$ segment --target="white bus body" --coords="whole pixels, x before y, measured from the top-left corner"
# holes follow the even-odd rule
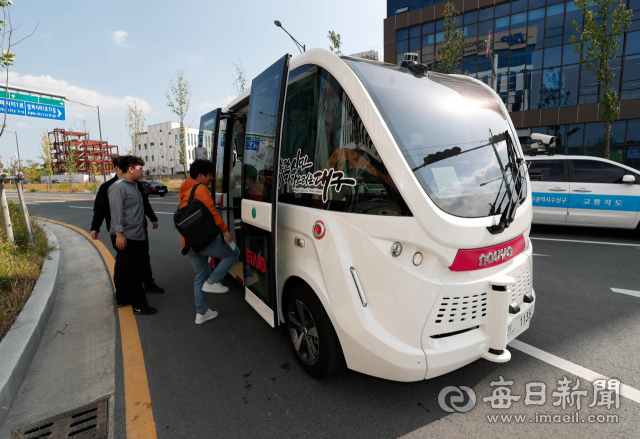
[[[225,107],[202,117],[200,139],[212,136],[217,147],[209,153],[217,165],[215,200],[241,249],[244,262],[231,271],[245,286],[246,299],[271,326],[285,325],[299,362],[312,376],[323,377],[339,370],[341,360],[352,370],[389,380],[417,381],[445,374],[481,358],[503,363],[511,357],[505,345],[528,328],[535,301],[532,280],[532,251],[529,236],[532,214],[531,191],[516,131],[501,100],[488,86],[472,78],[438,74],[420,75],[404,67],[337,56],[323,49],[313,49],[293,59],[283,58],[285,76],[280,106],[268,112],[269,81],[264,79],[277,63],[255,79],[251,89]],[[272,151],[279,152],[279,160],[252,175]],[[274,117],[265,130],[251,131],[256,119]],[[255,250],[258,241],[265,245],[273,232],[276,249]],[[501,214],[509,208],[510,193],[514,199],[511,218]],[[495,227],[505,217],[512,220],[503,231]],[[277,199],[266,200],[269,187],[277,192]],[[332,179],[322,180],[322,171],[334,172]],[[256,228],[264,230],[264,237],[251,231]],[[276,291],[268,292],[267,283],[272,282]],[[274,254],[277,261],[264,260]]]

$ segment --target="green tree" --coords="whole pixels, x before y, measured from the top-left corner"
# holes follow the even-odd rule
[[[51,191],[51,177],[53,173],[52,167],[51,141],[47,130],[43,127],[40,133],[40,137],[41,155],[37,157],[42,160],[43,173],[48,177],[48,190]]]
[[[234,80],[233,84],[236,91],[239,95],[243,93],[246,89],[247,80],[246,75],[246,71],[241,61],[240,57],[238,57],[238,63],[232,63],[234,70]]]
[[[0,0],[0,9],[1,7],[3,16],[0,22],[0,33],[1,39],[0,46],[1,50],[0,57],[0,72],[4,71],[6,75],[6,87],[8,90],[9,82],[9,67],[14,64],[15,59],[15,55],[12,51],[12,47],[18,44],[33,34],[37,28],[37,25],[30,34],[16,42],[13,42],[13,32],[22,26],[20,25],[14,29],[12,25],[10,7],[13,3],[13,0]],[[7,100],[5,100],[4,116],[4,120],[0,129],[0,136],[2,136],[7,125],[7,112],[6,110]]]
[[[604,154],[605,158],[610,159],[610,139],[611,123],[616,117],[619,111],[618,104],[618,92],[612,87],[615,80],[616,57],[620,42],[631,22],[632,11],[626,9],[624,3],[620,0],[574,0],[574,4],[583,11],[584,25],[580,25],[574,20],[573,27],[580,37],[571,36],[570,41],[575,53],[579,54],[581,63],[591,72],[600,86],[603,109],[600,116],[605,123],[605,149]]]
[[[76,140],[72,134],[71,134],[74,130],[70,127],[65,135],[65,143],[64,141],[65,148],[63,160],[62,167],[65,172],[69,174],[71,192],[74,192],[74,184],[73,179],[74,175],[78,172],[78,156],[76,144]]]
[[[447,74],[457,73],[458,74],[463,74],[459,67],[461,58],[464,52],[464,36],[462,28],[455,28],[459,20],[455,17],[460,14],[456,9],[453,3],[447,3],[445,7],[444,21],[443,25],[444,35],[440,40],[442,44],[439,50],[440,55],[440,59],[434,66],[434,71]]]
[[[337,34],[333,31],[329,31],[328,34],[328,39],[329,39],[331,43],[330,47],[330,51],[334,53],[338,56],[342,54],[341,49],[342,43],[340,34]]]
[[[144,131],[146,122],[144,112],[139,101],[135,100],[132,105],[127,104],[127,109],[125,115],[125,123],[128,135],[131,140],[131,148],[124,151],[127,154],[133,155],[139,142],[141,134]]]
[[[179,143],[179,163],[183,165],[183,169],[186,179],[186,162],[185,131],[184,120],[187,116],[190,107],[191,91],[191,85],[184,75],[184,70],[178,68],[176,81],[171,80],[169,91],[166,92],[167,104],[173,113],[178,117],[180,122]]]

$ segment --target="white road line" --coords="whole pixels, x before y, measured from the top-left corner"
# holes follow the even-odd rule
[[[44,200],[36,201],[26,201],[25,199],[25,204],[30,205],[35,205],[51,203],[65,203],[65,201],[42,201]]]
[[[598,379],[604,379],[608,381],[609,377],[604,376],[576,364],[563,359],[517,340],[513,340],[508,345],[512,347],[549,364],[584,379],[592,382]],[[640,404],[640,391],[624,384],[620,384],[620,395]]]
[[[536,256],[549,257],[549,255],[537,254],[533,254],[533,256]]]
[[[616,293],[619,293],[637,297],[640,297],[640,291],[629,290],[623,289],[611,288],[612,291]]]
[[[580,243],[593,244],[612,245],[617,246],[623,246],[640,247],[640,243],[636,244],[620,243],[604,242],[590,241],[574,240],[558,239],[546,238],[542,238],[530,237],[530,239],[537,240],[553,241],[566,242]]]
[[[93,207],[81,206],[67,206],[70,207],[74,208],[89,209],[93,209]],[[159,212],[157,211],[154,213],[159,214],[163,214],[172,215],[175,213],[171,212]]]

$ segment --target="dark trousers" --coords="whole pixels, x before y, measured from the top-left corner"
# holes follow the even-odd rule
[[[144,245],[144,250],[146,255],[144,258],[144,265],[142,271],[142,281],[145,287],[149,287],[154,284],[154,280],[152,276],[152,272],[150,263],[149,244],[148,238],[147,240],[143,241]],[[114,269],[114,284],[118,285],[117,284],[117,278],[122,275],[122,271],[123,267],[122,262],[122,257],[118,255],[120,251],[117,248],[115,243],[116,239],[116,235],[110,235],[112,244],[112,246],[116,252],[115,264]]]
[[[127,239],[127,244],[124,250],[120,250],[115,247],[115,237],[112,237],[112,242],[116,251],[116,259],[114,269],[114,282],[116,290],[116,300],[123,303],[131,303],[134,308],[140,308],[148,305],[144,291],[143,282],[143,275],[147,270],[147,266],[149,261],[148,250],[148,240],[142,241]]]

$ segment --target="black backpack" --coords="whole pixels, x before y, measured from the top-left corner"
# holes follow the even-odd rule
[[[210,243],[214,241],[221,231],[215,222],[213,215],[209,209],[198,199],[194,199],[194,194],[200,183],[193,187],[188,200],[184,200],[180,202],[179,207],[183,202],[187,201],[187,205],[178,209],[174,214],[174,221],[175,227],[184,238],[186,246],[182,249],[182,254],[187,255],[190,246],[196,253],[207,247]]]

